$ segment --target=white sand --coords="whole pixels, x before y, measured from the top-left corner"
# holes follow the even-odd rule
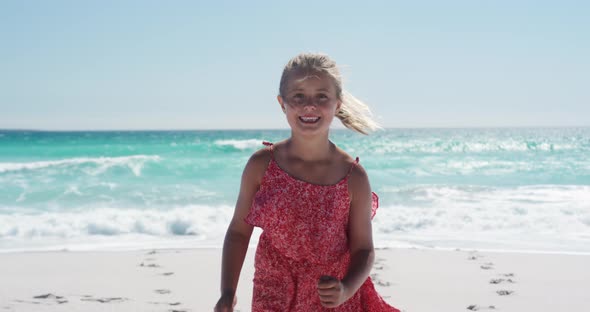
[[[211,311],[218,298],[221,249],[199,249],[195,250],[172,250],[113,252],[48,252],[0,254],[0,311]],[[404,311],[432,312],[470,311],[469,306],[475,306],[470,310],[489,311],[590,311],[590,256],[570,255],[444,251],[407,249],[377,250],[377,260],[373,270],[375,284],[381,295],[394,306]],[[252,292],[253,260],[254,249],[250,249],[245,263],[238,291],[238,311],[249,311]],[[509,291],[509,295],[500,295],[497,291]],[[494,279],[501,279],[497,285],[489,282]],[[33,298],[49,294],[48,298]]]

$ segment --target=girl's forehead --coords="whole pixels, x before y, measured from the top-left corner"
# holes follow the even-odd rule
[[[334,82],[332,78],[327,74],[320,72],[307,72],[297,71],[292,73],[288,77],[288,89],[292,89],[302,87],[307,85],[314,86],[320,86],[323,88],[334,88]]]

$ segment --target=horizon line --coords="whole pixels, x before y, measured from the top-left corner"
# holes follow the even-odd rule
[[[22,128],[0,128],[0,131],[15,132],[21,131],[40,132],[136,132],[159,131],[163,132],[202,131],[263,131],[267,130],[274,131],[279,131],[290,130],[290,128],[184,128],[180,129],[168,128],[148,129],[150,128],[124,129],[119,129],[115,128],[111,129],[44,129]],[[552,126],[450,126],[446,127],[442,126],[423,126],[401,127],[384,127],[373,132],[378,132],[382,130],[423,129],[449,129],[447,130],[456,129],[541,129],[564,128],[590,128],[590,125],[581,125],[569,126],[556,125]],[[339,131],[346,130],[355,131],[342,127],[331,128],[330,131]]]

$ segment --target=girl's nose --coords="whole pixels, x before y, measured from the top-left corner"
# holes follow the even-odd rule
[[[313,97],[308,97],[307,99],[306,97],[304,104],[304,108],[309,109],[315,109],[317,105],[316,101],[315,100]]]
[[[303,110],[307,110],[311,111],[315,110],[317,105],[316,104],[313,100],[307,100],[303,108],[305,109]]]

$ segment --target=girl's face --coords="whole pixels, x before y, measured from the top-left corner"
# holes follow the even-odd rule
[[[290,74],[286,85],[284,97],[279,95],[278,100],[287,117],[287,120],[292,130],[304,134],[312,134],[316,133],[327,132],[332,121],[341,105],[341,101],[338,98],[335,85],[332,79],[329,75],[322,73],[306,73],[296,72]]]

